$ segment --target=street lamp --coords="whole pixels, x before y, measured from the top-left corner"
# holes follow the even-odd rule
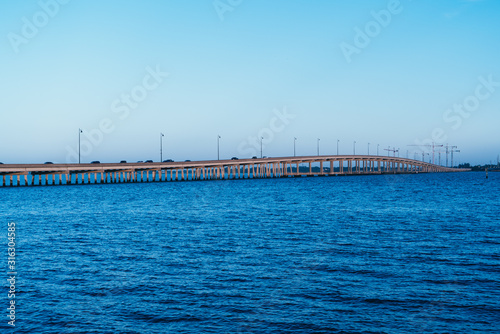
[[[381,145],[377,144],[377,156],[379,156],[379,146]]]
[[[354,141],[353,144],[353,155],[355,155],[355,149],[356,141]]]
[[[341,141],[337,139],[337,155],[339,155],[339,142]]]
[[[263,137],[259,138],[261,139],[261,158],[263,158]]]
[[[219,156],[220,150],[220,145],[219,140],[220,142],[221,137],[219,134],[217,137],[217,160],[221,159],[220,158],[220,154]]]
[[[297,138],[295,136],[294,138],[294,158],[296,155],[296,142]]]
[[[368,155],[370,155],[370,143],[368,143]]]
[[[162,145],[164,134],[162,133],[160,133],[160,162],[162,162],[163,161],[162,156]]]
[[[319,157],[320,153],[320,140],[318,137],[317,142],[317,154]]]
[[[81,143],[80,136],[83,131],[79,128],[78,145],[79,149],[78,147],[78,162],[80,165],[81,161]]]

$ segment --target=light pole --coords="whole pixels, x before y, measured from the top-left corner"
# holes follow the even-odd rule
[[[355,149],[356,141],[354,141],[353,144],[353,155],[355,155]]]
[[[296,142],[297,138],[295,136],[294,138],[294,158],[296,155]]]
[[[317,154],[319,157],[320,153],[320,140],[318,137],[317,142]]]
[[[79,149],[78,147],[78,162],[80,165],[81,161],[81,143],[80,136],[83,131],[79,128],[78,145]]]
[[[379,156],[379,146],[381,145],[377,144],[377,156]]]
[[[221,138],[221,137],[219,134],[217,137],[217,160],[220,160],[220,154],[219,156],[220,150],[220,142],[219,142]]]
[[[164,134],[162,133],[160,133],[160,162],[162,162],[163,161],[162,156],[162,145]]]
[[[368,143],[368,155],[370,155],[370,143]]]
[[[341,141],[337,139],[337,155],[339,155],[339,142]]]
[[[263,158],[263,137],[259,138],[261,139],[261,158]]]

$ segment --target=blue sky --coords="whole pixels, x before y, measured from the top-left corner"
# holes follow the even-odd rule
[[[357,154],[374,153],[378,144],[382,155],[388,146],[400,148],[400,155],[414,157],[415,144],[437,142],[459,146],[456,161],[487,164],[500,154],[500,2],[491,0],[309,1],[220,0],[166,1],[23,0],[0,2],[0,46],[1,100],[0,162],[75,162],[78,143],[78,129],[82,127],[82,161],[159,160],[160,135],[163,131],[163,159],[216,159],[218,134],[222,137],[220,143],[221,157],[260,155],[259,137],[263,137],[264,156],[287,156],[293,154],[293,137],[297,138],[297,155],[315,155],[320,137],[320,154],[336,154],[337,138],[341,154],[352,154],[355,140]]]

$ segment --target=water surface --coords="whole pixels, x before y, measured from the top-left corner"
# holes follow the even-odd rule
[[[393,175],[283,179],[63,186],[0,189],[1,244],[7,247],[7,222],[15,221],[18,229],[18,281],[16,333],[323,333],[494,332],[500,329],[500,234],[499,230],[500,174],[491,172],[487,181],[482,173]],[[4,311],[8,302],[5,292],[0,299]],[[0,331],[10,332],[5,316]]]

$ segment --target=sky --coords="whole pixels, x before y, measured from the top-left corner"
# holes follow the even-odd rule
[[[78,162],[79,135],[82,162],[99,161],[106,162],[172,159],[178,161],[216,159],[218,135],[221,158],[261,156],[274,156],[292,156],[295,145],[297,155],[315,155],[326,154],[343,154],[395,154],[385,149],[399,149],[399,156],[430,160],[429,145],[456,146],[455,162],[482,164],[496,161],[500,151],[500,0],[384,0],[341,1],[337,0],[162,0],[122,1],[72,0],[1,0],[0,5],[0,161],[4,163]],[[441,152],[441,164],[445,163],[445,154]]]

